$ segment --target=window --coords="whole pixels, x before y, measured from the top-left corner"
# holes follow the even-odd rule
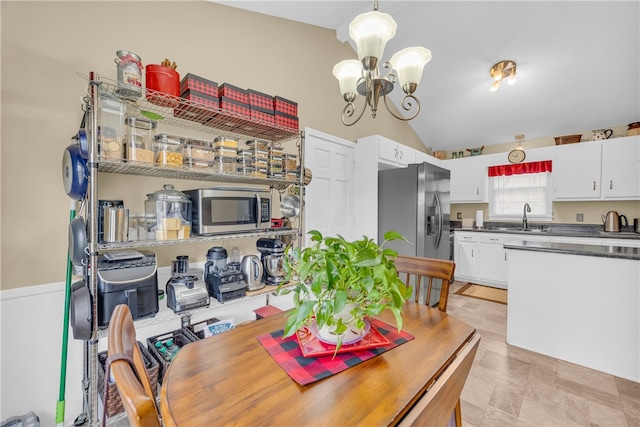
[[[494,166],[489,168],[489,218],[494,219],[522,219],[525,202],[531,206],[531,212],[526,213],[529,218],[541,220],[552,220],[552,206],[551,161],[544,161],[512,165]]]

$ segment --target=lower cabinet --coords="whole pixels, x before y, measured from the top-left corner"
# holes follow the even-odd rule
[[[478,237],[478,249],[477,272],[478,280],[485,284],[492,284],[497,287],[503,288],[507,289],[507,252],[503,247],[504,243],[513,240],[513,236],[482,234]]]

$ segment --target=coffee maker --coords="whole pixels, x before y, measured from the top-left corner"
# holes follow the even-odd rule
[[[267,285],[280,285],[284,280],[285,274],[283,268],[283,264],[285,249],[286,245],[279,239],[267,238],[260,238],[257,242],[257,248],[261,255],[261,259],[263,266],[264,280]]]

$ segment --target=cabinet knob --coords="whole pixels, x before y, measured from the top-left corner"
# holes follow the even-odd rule
[[[596,181],[593,181],[593,189],[595,192],[596,188]]]
[[[612,189],[612,180],[610,180],[610,189]]]

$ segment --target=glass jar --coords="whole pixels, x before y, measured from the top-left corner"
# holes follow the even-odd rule
[[[135,118],[136,117],[126,117],[125,121],[126,127],[126,156],[127,160],[135,162],[152,164],[154,161],[154,154],[151,146],[157,122],[151,120]]]
[[[183,165],[183,146],[184,138],[167,134],[160,134],[155,137],[154,150],[156,164],[175,167]]]
[[[163,189],[147,195],[147,199],[145,202],[146,226],[148,230],[154,232],[155,240],[168,240],[189,239],[191,232],[191,215],[192,203],[190,199],[186,194],[174,189],[173,185],[169,184],[165,184]]]
[[[124,50],[118,50],[116,53],[115,63],[117,64],[117,77],[118,85],[115,91],[115,95],[128,99],[136,99],[140,97],[142,93],[142,71],[143,65],[139,56],[132,52]]]

